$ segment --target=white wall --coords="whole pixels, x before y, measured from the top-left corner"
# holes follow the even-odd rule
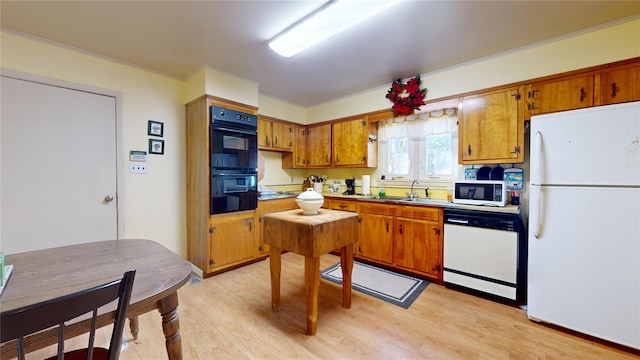
[[[563,72],[640,56],[640,17],[634,20],[579,34],[556,41],[547,42],[464,64],[432,73],[421,74],[422,86],[428,88],[427,101],[467,92]],[[390,108],[391,104],[385,96],[393,79],[390,79],[389,84],[369,91],[308,108],[307,113],[307,123],[312,123]]]

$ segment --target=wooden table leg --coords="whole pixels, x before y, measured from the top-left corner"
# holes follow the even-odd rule
[[[319,270],[320,261],[320,257],[313,257],[305,256],[305,288],[307,300],[307,331],[308,335],[315,335],[317,327],[318,303],[318,299],[320,276],[320,268]]]
[[[137,340],[139,332],[139,325],[138,318],[137,316],[135,317],[129,318],[130,331],[133,338],[133,340]]]
[[[272,245],[270,247],[270,264],[271,286],[272,310],[275,312],[279,310],[280,302],[280,291],[281,257],[281,249]]]
[[[341,265],[343,280],[343,307],[349,309],[351,306],[352,278],[353,260],[353,249],[354,243],[347,245],[340,249],[340,253]]]
[[[178,301],[177,291],[158,301],[157,306],[159,311],[162,316],[162,326],[166,341],[166,347],[169,360],[181,360],[182,356],[181,339],[179,331],[179,319],[177,311]]]

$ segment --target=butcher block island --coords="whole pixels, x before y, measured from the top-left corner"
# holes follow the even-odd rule
[[[307,334],[315,335],[317,326],[318,298],[320,275],[320,256],[333,250],[340,249],[340,254],[343,277],[343,307],[350,308],[351,304],[351,279],[353,264],[353,247],[357,239],[357,230],[358,218],[356,213],[325,209],[319,209],[317,215],[304,215],[301,209],[271,213],[264,216],[264,240],[270,247],[271,294],[273,311],[278,311],[280,303],[281,250],[289,251],[305,256],[305,292],[307,296]]]

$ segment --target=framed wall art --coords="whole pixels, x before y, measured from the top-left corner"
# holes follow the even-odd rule
[[[164,125],[162,122],[152,121],[154,120],[149,120],[148,123],[148,135],[153,136],[163,137],[163,133]]]
[[[164,140],[154,139],[149,139],[149,154],[164,154]]]

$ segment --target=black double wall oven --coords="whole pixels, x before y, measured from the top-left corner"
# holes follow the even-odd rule
[[[210,214],[216,214],[246,210],[256,209],[258,196],[257,185],[258,152],[257,147],[257,115],[245,113],[211,105],[210,144],[211,193],[210,206]]]

